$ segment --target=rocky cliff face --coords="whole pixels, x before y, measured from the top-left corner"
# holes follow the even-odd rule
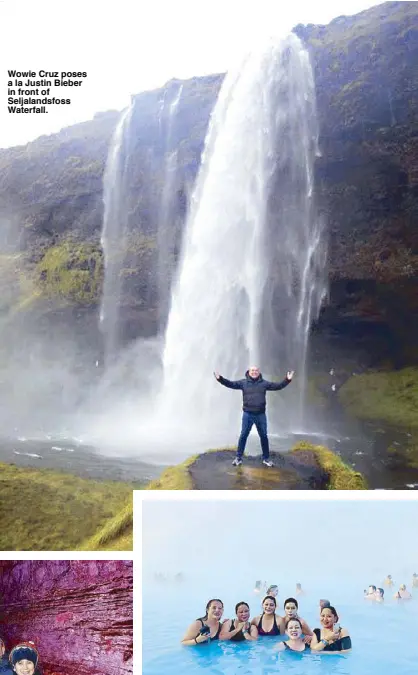
[[[339,17],[326,26],[297,26],[295,30],[311,52],[316,80],[322,157],[318,160],[316,174],[321,207],[330,231],[330,303],[321,316],[320,329],[358,334],[370,331],[384,337],[381,353],[396,363],[418,360],[418,323],[410,320],[418,312],[418,228],[418,7],[416,2],[388,2],[352,17]],[[102,179],[109,143],[119,115],[112,112],[25,146],[0,152],[0,219],[2,226],[3,316],[42,317],[46,333],[55,324],[57,312],[66,326],[97,344],[95,322],[103,271],[99,240],[102,221]],[[124,273],[125,300],[123,313],[126,338],[154,333],[157,326],[158,284],[157,242],[168,156],[176,152],[176,177],[171,189],[169,228],[177,228],[174,259],[169,265],[175,265],[190,194],[197,172],[209,120],[223,76],[216,75],[183,82],[171,81],[163,89],[136,95],[131,131],[133,164],[130,173],[130,221],[133,235],[129,260]],[[168,134],[170,106],[183,85],[174,121]]]
[[[387,2],[350,18],[340,17],[326,26],[299,26],[294,30],[308,45],[314,63],[320,121],[322,155],[317,164],[317,181],[323,209],[330,232],[330,302],[322,317],[322,324],[357,338],[369,332],[374,343],[376,337],[383,339],[380,356],[389,358],[396,365],[417,360],[418,270],[418,231],[416,224],[418,213],[418,6],[412,2]]]
[[[132,617],[133,607],[132,594],[133,574],[132,561],[3,561],[0,572],[1,630],[9,649],[20,640],[32,640],[37,646],[44,675],[126,675],[132,673],[133,634],[132,629]]]

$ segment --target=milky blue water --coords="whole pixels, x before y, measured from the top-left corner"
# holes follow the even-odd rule
[[[144,577],[143,610],[143,675],[267,675],[284,671],[292,675],[314,675],[321,673],[336,675],[411,675],[418,672],[418,640],[415,633],[418,623],[418,589],[415,589],[415,598],[407,602],[398,602],[391,597],[395,591],[386,590],[386,600],[382,605],[363,600],[363,589],[371,583],[381,585],[382,579],[363,579],[364,583],[342,580],[336,583],[335,576],[338,566],[337,559],[330,575],[335,581],[307,585],[307,595],[299,599],[299,614],[313,628],[320,627],[318,602],[320,598],[328,598],[339,612],[341,626],[348,629],[353,641],[353,650],[347,654],[275,653],[273,648],[282,637],[261,637],[255,642],[237,643],[218,641],[193,647],[182,646],[180,642],[189,624],[198,617],[204,615],[206,602],[213,596],[224,600],[225,610],[223,618],[233,618],[235,603],[244,600],[250,604],[251,616],[259,615],[261,598],[252,591],[255,582],[239,583],[239,562],[224,560],[221,553],[214,550],[214,559],[203,576],[186,577],[182,583],[173,579],[158,583]],[[272,578],[267,583],[277,583],[280,589],[278,614],[284,615],[282,608],[284,600],[294,594],[295,584]],[[223,578],[223,569],[231,580],[226,587]],[[406,577],[398,580],[410,587],[410,578]],[[328,558],[327,567],[333,562]],[[235,572],[235,582],[231,572]]]

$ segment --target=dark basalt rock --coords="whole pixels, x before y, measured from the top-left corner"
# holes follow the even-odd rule
[[[271,490],[326,489],[328,482],[328,475],[320,466],[313,452],[307,451],[299,451],[296,455],[271,453],[271,458],[274,463],[274,467],[269,468],[262,465],[260,457],[246,456],[243,463],[240,467],[232,467],[232,461],[235,456],[235,452],[222,450],[222,451],[206,453],[199,456],[189,468],[190,473],[195,489],[200,490],[214,489],[221,490]]]

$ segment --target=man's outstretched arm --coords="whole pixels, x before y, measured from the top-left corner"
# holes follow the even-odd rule
[[[266,390],[271,391],[275,391],[280,390],[284,388],[292,381],[294,373],[294,371],[288,371],[286,377],[283,381],[279,382],[278,383],[274,382],[265,381],[266,386]]]
[[[243,380],[233,381],[227,379],[221,376],[218,372],[214,372],[214,375],[218,382],[224,386],[228,388],[235,389],[242,389],[243,384]]]

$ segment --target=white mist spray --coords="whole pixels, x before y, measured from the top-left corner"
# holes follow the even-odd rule
[[[226,76],[213,113],[184,238],[183,254],[167,326],[164,356],[164,385],[158,413],[162,425],[175,426],[197,436],[215,438],[221,430],[230,438],[230,429],[236,435],[240,406],[236,396],[218,385],[211,376],[215,368],[231,379],[242,377],[249,362],[263,365],[263,354],[277,333],[270,322],[264,320],[270,289],[274,285],[286,310],[283,320],[278,369],[282,371],[291,367],[300,372],[299,381],[303,389],[309,327],[319,308],[324,286],[322,228],[316,217],[313,195],[313,169],[318,137],[313,76],[308,55],[298,38],[292,34],[285,39],[272,41],[249,54],[239,68]]]

